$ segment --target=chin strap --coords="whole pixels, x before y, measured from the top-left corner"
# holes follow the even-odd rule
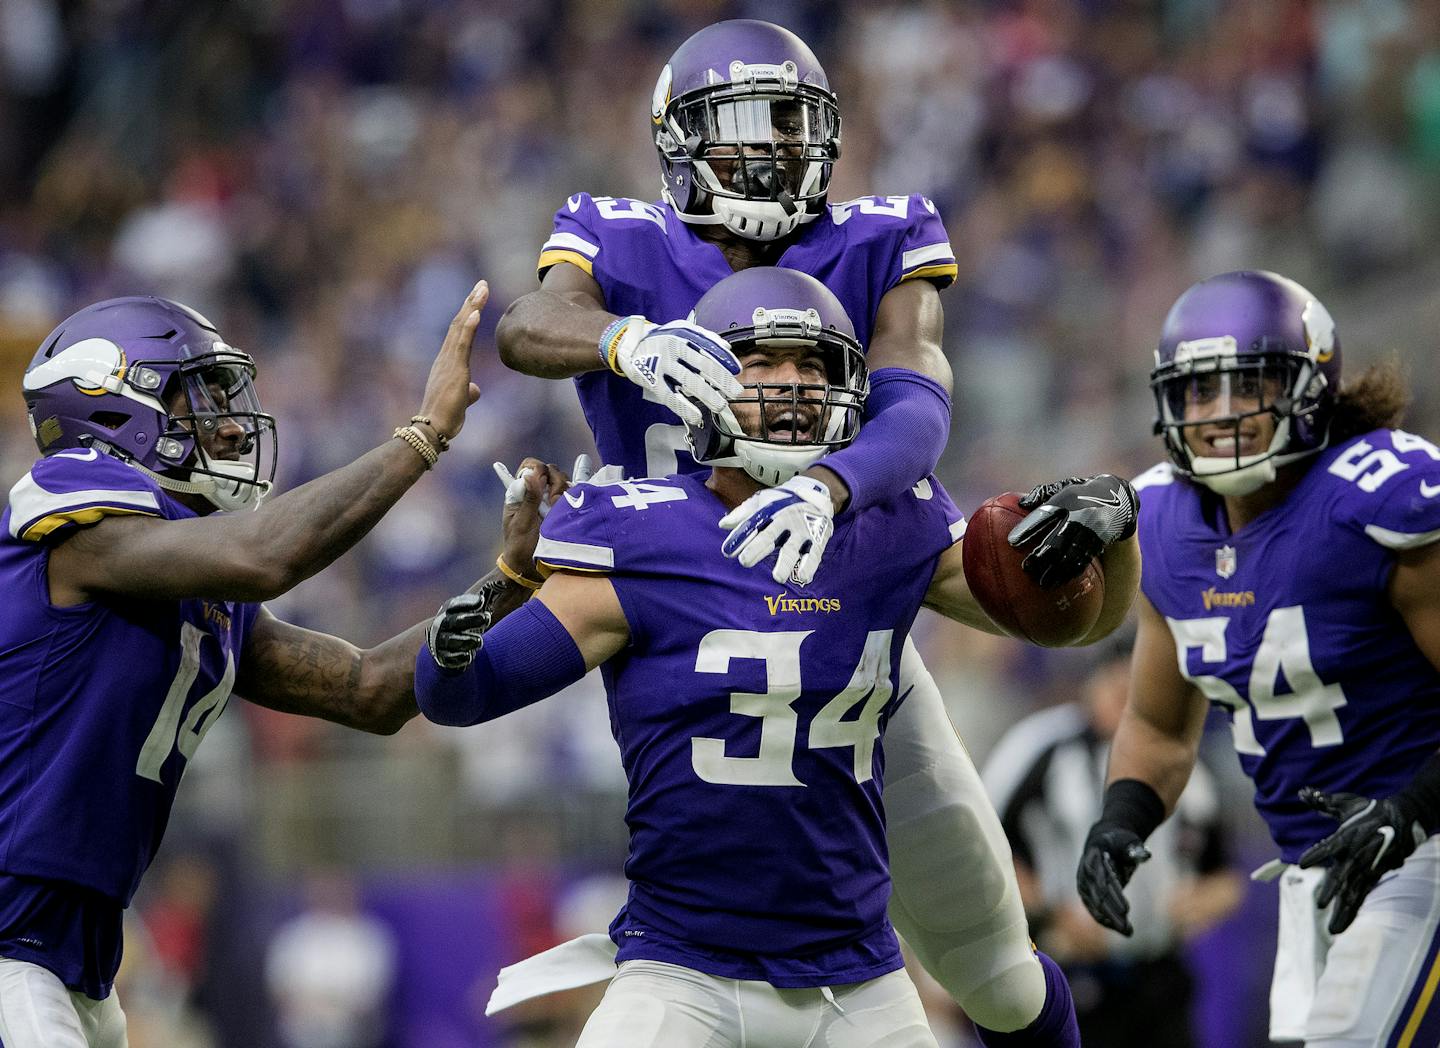
[[[797,207],[793,200],[781,201],[734,201],[710,195],[713,212],[703,214],[684,211],[679,207],[669,189],[662,190],[662,196],[682,222],[692,225],[723,225],[737,236],[759,242],[767,242],[782,238],[799,227],[818,218],[820,213]],[[781,214],[749,213],[745,205],[755,208],[775,208]]]
[[[237,476],[233,478],[211,477],[202,475],[203,479],[186,481],[169,477],[154,471],[132,459],[129,464],[156,482],[162,489],[175,493],[200,495],[222,510],[255,509],[268,494],[272,486],[270,481],[258,481],[251,478]],[[211,463],[213,469],[220,467],[224,463]],[[224,480],[233,480],[233,484],[227,484]]]

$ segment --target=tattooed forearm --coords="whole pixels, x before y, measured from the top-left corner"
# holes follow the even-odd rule
[[[252,702],[280,711],[323,718],[349,726],[366,728],[370,713],[361,687],[364,655],[358,648],[340,639],[285,623],[263,610],[253,627],[242,658],[237,681],[237,691]]]
[[[237,677],[236,692],[256,704],[284,712],[330,720],[346,726],[381,734],[392,734],[419,712],[414,699],[414,663],[426,636],[429,619],[370,649],[362,650],[341,639],[282,622],[263,609],[248,639]],[[492,595],[493,621],[498,621],[523,603],[530,593],[494,570],[476,583],[468,592],[486,592]]]

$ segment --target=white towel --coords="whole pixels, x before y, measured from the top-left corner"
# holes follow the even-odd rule
[[[566,942],[504,968],[499,972],[497,985],[486,1006],[485,1014],[489,1016],[529,999],[560,991],[607,981],[615,976],[617,947],[605,933],[590,933]]]

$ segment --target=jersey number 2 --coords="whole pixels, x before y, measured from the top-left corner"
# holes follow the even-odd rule
[[[709,632],[700,643],[695,669],[703,673],[727,673],[732,659],[753,659],[765,663],[765,693],[732,692],[730,699],[731,713],[760,719],[760,741],[756,756],[731,756],[726,753],[727,739],[692,737],[692,767],[701,779],[715,784],[761,786],[804,786],[794,773],[793,757],[798,731],[798,715],[792,704],[802,695],[800,645],[813,631],[764,632],[723,629]],[[892,693],[890,658],[893,630],[870,631],[859,663],[846,687],[817,713],[808,727],[810,748],[853,747],[853,771],[857,783],[871,780],[875,742],[879,736],[878,718]],[[859,713],[852,719],[845,719],[859,706]]]
[[[136,766],[136,775],[162,783],[162,768],[172,749],[176,747],[188,762],[206,733],[223,711],[232,690],[235,677],[234,659],[227,652],[224,674],[214,688],[197,701],[181,723],[181,714],[200,667],[200,645],[205,633],[187,621],[181,628],[181,660],[157,719],[142,747]]]
[[[1211,701],[1232,709],[1232,730],[1237,753],[1260,756],[1266,753],[1255,735],[1252,714],[1262,720],[1303,718],[1315,747],[1337,746],[1344,740],[1336,710],[1348,703],[1339,683],[1323,683],[1312,665],[1303,606],[1275,608],[1270,614],[1251,668],[1248,703],[1229,682],[1217,676],[1188,673],[1188,650],[1199,648],[1203,663],[1222,663],[1227,660],[1226,629],[1230,620],[1222,617],[1181,620],[1166,618],[1176,643],[1180,671]],[[1291,689],[1288,694],[1276,694],[1275,683],[1282,672]]]

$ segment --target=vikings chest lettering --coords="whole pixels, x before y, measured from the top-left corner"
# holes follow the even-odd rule
[[[790,614],[821,613],[837,612],[841,610],[841,600],[837,597],[793,597],[783,593],[772,596],[765,594],[764,599],[769,615],[774,616]]]

